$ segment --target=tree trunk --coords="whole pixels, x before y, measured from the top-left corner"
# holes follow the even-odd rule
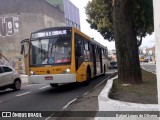
[[[118,63],[118,74],[119,80],[120,80],[124,83],[130,83],[137,84],[142,83],[142,78],[140,66],[139,61],[139,57],[137,44],[136,33],[134,29],[133,14],[133,3],[130,1],[132,0],[113,0],[113,14],[114,32],[114,36],[116,47],[116,51]]]

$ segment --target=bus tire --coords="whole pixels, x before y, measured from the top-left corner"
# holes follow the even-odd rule
[[[104,76],[106,72],[106,66],[104,64],[104,68],[103,71],[104,69],[103,74]]]
[[[49,84],[53,87],[58,87],[58,84]]]
[[[89,67],[87,69],[87,75],[86,73],[87,77],[87,78],[85,82],[84,81],[84,85],[88,86],[90,84],[91,76],[91,71]]]

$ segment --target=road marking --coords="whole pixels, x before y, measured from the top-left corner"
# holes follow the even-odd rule
[[[55,113],[51,114],[48,118],[44,119],[47,120],[51,118]]]
[[[32,92],[26,92],[18,95],[16,95],[17,97],[25,95],[30,93]]]
[[[25,86],[32,86],[37,85],[39,84],[30,84],[28,85]]]
[[[49,87],[51,86],[46,86],[39,88],[40,89],[44,89]]]
[[[68,103],[62,108],[61,107],[62,110],[66,108],[72,103],[78,99],[76,98],[72,100]],[[47,120],[51,118],[55,113],[51,114],[48,118],[44,119]]]
[[[89,92],[88,90],[87,92],[82,95],[85,95],[89,93]]]
[[[63,109],[67,108],[70,104],[77,100],[77,98],[74,99],[67,104],[61,109]]]

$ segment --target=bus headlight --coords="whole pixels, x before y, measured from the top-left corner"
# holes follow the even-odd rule
[[[30,74],[33,75],[35,73],[32,71],[30,71]]]
[[[68,68],[61,73],[65,74],[69,74],[70,73],[70,69]]]

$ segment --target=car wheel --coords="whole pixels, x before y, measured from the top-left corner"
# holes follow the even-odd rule
[[[13,86],[13,90],[18,91],[16,90],[20,90],[21,86],[21,84],[20,80],[16,79],[18,80],[15,80]]]
[[[58,87],[58,84],[49,84],[53,87]]]

